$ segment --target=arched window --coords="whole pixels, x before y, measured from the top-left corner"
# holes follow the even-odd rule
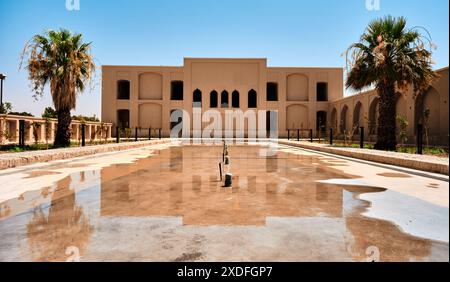
[[[130,111],[127,109],[117,110],[117,126],[120,128],[129,128],[130,126]]]
[[[240,108],[240,94],[239,92],[235,90],[232,94],[232,108]]]
[[[229,108],[229,94],[225,89],[221,94],[221,107],[224,108]]]
[[[317,90],[316,88],[317,94],[317,101],[320,102],[327,102],[328,100],[328,84],[323,82],[319,82],[321,83],[317,83]]]
[[[193,93],[193,107],[196,108],[201,108],[202,106],[202,92],[198,89],[196,89]]]
[[[267,101],[278,101],[278,85],[279,84],[270,82],[271,83],[267,83]]]
[[[122,100],[129,100],[130,98],[130,82],[126,80],[119,80],[117,83],[117,99]]]
[[[218,106],[218,95],[217,91],[213,90],[210,94],[210,108],[217,108]]]
[[[178,101],[182,101],[183,99],[183,90],[184,86],[183,81],[172,81],[171,84],[171,100]]]
[[[248,108],[257,108],[257,92],[253,89],[248,92]]]

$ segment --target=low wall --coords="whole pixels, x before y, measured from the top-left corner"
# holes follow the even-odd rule
[[[306,149],[349,157],[369,161],[402,167],[429,172],[449,175],[449,159],[432,156],[407,154],[403,153],[388,152],[375,150],[352,148],[338,148],[328,145],[293,141],[279,140],[277,143]]]
[[[48,150],[42,151],[34,151],[19,153],[0,154],[0,170],[34,164],[35,163],[48,162],[56,160],[60,160],[73,158],[104,153],[134,149],[152,145],[170,143],[169,138],[164,140],[159,140],[139,142],[135,142],[116,144],[100,145],[84,147]]]
[[[35,117],[31,117],[11,115],[0,115],[0,144],[15,144],[19,143],[19,124],[21,120],[25,121],[25,143],[29,144],[36,143],[47,143],[45,142],[53,143],[54,137],[56,132],[57,124],[58,124],[56,119],[47,119]],[[77,120],[72,120],[71,127],[71,137],[72,141],[79,141],[81,138],[81,125],[85,123],[86,129],[86,141],[94,141],[110,139],[112,134],[112,123],[92,122],[85,122],[83,123]]]

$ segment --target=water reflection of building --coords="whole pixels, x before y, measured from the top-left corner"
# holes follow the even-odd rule
[[[101,214],[105,216],[171,216],[182,217],[184,225],[264,225],[267,217],[288,217],[317,216],[342,217],[343,210],[342,189],[335,189],[316,184],[314,177],[324,177],[319,174],[304,174],[289,168],[303,165],[295,158],[270,158],[266,159],[258,157],[259,147],[232,147],[229,152],[234,156],[232,165],[235,176],[233,189],[221,188],[222,184],[219,180],[218,165],[221,155],[221,147],[208,147],[200,157],[195,147],[180,147],[162,151],[158,158],[151,158],[138,161],[137,164],[125,167],[115,166],[103,169],[102,173]],[[266,165],[261,166],[263,160]],[[169,167],[165,166],[168,161]]]
[[[335,260],[351,259],[359,262],[367,258],[366,251],[371,245],[379,248],[382,261],[403,261],[445,257],[442,250],[448,249],[448,244],[432,242],[403,233],[395,224],[385,221],[367,218],[361,215],[369,204],[357,199],[358,193],[366,192],[380,193],[381,189],[316,184],[316,180],[334,178],[349,178],[326,165],[323,159],[310,156],[298,156],[279,153],[276,172],[266,173],[271,163],[257,157],[257,148],[230,147],[235,175],[235,184],[232,190],[222,189],[215,170],[211,167],[221,155],[220,148],[206,147],[202,148],[176,148],[173,155],[168,149],[153,157],[140,160],[133,164],[119,165],[103,169],[102,174],[101,198],[97,199],[74,193],[69,186],[78,186],[76,177],[67,178],[59,182],[48,210],[37,210],[27,225],[27,238],[31,259],[41,261],[58,261],[66,259],[65,248],[72,246],[81,246],[81,255],[89,259],[110,255],[98,251],[108,248],[121,249],[124,253],[116,252],[118,258],[129,258],[130,246],[142,246],[136,240],[151,242],[152,250],[158,250],[159,260],[165,260],[170,252],[163,248],[162,233],[169,229],[173,238],[202,234],[210,243],[216,235],[221,238],[230,234],[246,245],[248,253],[254,252],[257,258],[265,257],[260,248],[266,247],[272,258]],[[96,205],[100,200],[101,214],[93,213],[89,219],[84,215],[90,204]],[[171,172],[170,160],[179,162],[181,158],[170,158],[182,155],[182,171]],[[17,237],[8,236],[0,246],[15,244]],[[7,225],[7,221],[0,221],[0,230],[9,230],[19,225]],[[148,227],[147,222],[157,222],[165,227],[156,230]],[[223,246],[234,243],[225,239]],[[80,174],[80,181],[89,176]],[[180,217],[187,228],[180,226]],[[215,250],[207,249],[213,257]],[[270,242],[259,240],[263,236]],[[128,245],[118,246],[127,240]],[[135,221],[131,217],[143,217]],[[113,222],[122,224],[109,226]],[[214,225],[222,229],[209,228]],[[211,234],[211,230],[222,230]],[[11,206],[10,202],[3,204]],[[284,253],[287,248],[290,252]]]
[[[424,260],[432,254],[431,241],[414,237],[402,232],[395,224],[385,221],[367,218],[361,215],[368,204],[355,198],[361,191],[378,193],[384,190],[377,189],[318,184],[317,180],[335,178],[350,178],[335,169],[330,167],[319,158],[310,156],[296,156],[279,153],[277,160],[264,160],[257,157],[257,148],[247,148],[231,147],[230,152],[233,157],[234,187],[230,190],[222,187],[215,169],[221,156],[221,148],[206,147],[201,150],[195,147],[184,147],[171,150],[162,151],[158,158],[145,159],[125,168],[117,167],[105,168],[102,173],[101,202],[101,215],[108,217],[180,217],[184,226],[238,226],[275,228],[272,222],[291,218],[295,222],[308,222],[312,226],[304,225],[295,226],[307,241],[312,236],[325,247],[328,241],[332,242],[341,241],[340,245],[329,246],[331,251],[342,250],[353,260],[362,261],[367,258],[366,249],[372,245],[380,249],[382,261],[395,261]],[[184,168],[173,172],[172,167]],[[322,222],[328,222],[327,226],[321,227]],[[333,257],[324,257],[325,260]]]

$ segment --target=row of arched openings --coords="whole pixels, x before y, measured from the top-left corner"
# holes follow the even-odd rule
[[[130,100],[130,81],[126,80],[118,80],[117,83],[117,99],[122,100]],[[171,81],[171,100],[183,100],[183,81]],[[278,101],[278,83],[269,82],[267,85],[267,101]],[[328,101],[328,83],[317,83],[317,101]],[[294,85],[296,90],[300,89],[300,86]],[[239,92],[235,91],[232,93],[234,93],[239,94]],[[225,91],[221,93],[227,92]],[[289,101],[289,94],[288,99]]]
[[[220,93],[220,108],[230,108],[230,96],[228,91],[225,90]],[[193,92],[193,107],[202,107],[203,98],[201,90],[197,89]],[[248,108],[257,108],[257,92],[252,89],[248,93]],[[241,108],[240,101],[240,93],[236,90],[231,93],[231,108]],[[210,92],[210,108],[219,108],[219,93],[214,90]]]
[[[366,110],[359,100],[352,109],[347,105],[345,103],[340,111],[339,120],[338,119],[338,110],[334,107],[331,112],[331,125],[343,133],[350,130],[356,129],[355,132],[359,134],[359,127],[368,127],[368,134],[373,135],[377,134],[379,114],[379,97],[372,99]],[[421,97],[415,100],[414,121],[410,122],[416,131],[417,124],[423,124],[425,109],[433,109],[433,113],[429,117],[430,132],[435,135],[439,135],[440,113],[439,101],[440,101],[439,93],[432,87],[418,97]],[[397,95],[396,110],[395,116],[407,117],[406,106],[404,100],[400,94]],[[350,112],[353,112],[352,119],[350,117]]]

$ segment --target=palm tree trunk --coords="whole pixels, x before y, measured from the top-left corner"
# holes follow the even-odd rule
[[[378,87],[379,103],[378,135],[377,142],[374,149],[381,150],[395,151],[397,146],[396,133],[396,102],[395,87],[392,85],[384,85]]]
[[[70,147],[71,132],[70,128],[71,124],[71,116],[70,109],[68,108],[66,109],[61,109],[57,112],[58,118],[58,122],[56,134],[55,136],[54,147]]]

